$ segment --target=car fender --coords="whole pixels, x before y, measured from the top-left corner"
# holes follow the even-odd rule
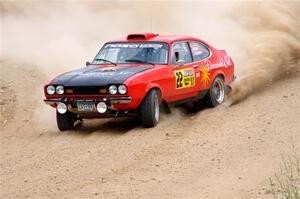
[[[151,82],[151,83],[148,84],[145,90],[145,96],[142,98],[145,98],[150,91],[151,90],[154,88],[155,88],[159,89],[160,93],[160,97],[163,98],[163,91],[159,84]]]
[[[225,83],[226,81],[226,77],[224,71],[220,69],[219,69],[217,70],[213,73],[213,74],[211,78],[212,82],[217,76],[221,75]]]
[[[152,89],[159,89],[160,95],[160,99],[163,99],[163,92],[160,86],[159,85],[159,84],[151,82],[147,84],[143,93],[144,93],[144,94],[141,99],[138,105],[139,107],[143,101],[148,94]]]

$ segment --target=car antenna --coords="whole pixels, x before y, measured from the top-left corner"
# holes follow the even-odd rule
[[[150,4],[149,9],[149,20],[150,30],[152,33],[152,12],[151,8],[152,8]]]

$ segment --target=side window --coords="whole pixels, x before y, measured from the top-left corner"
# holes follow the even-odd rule
[[[192,59],[189,47],[187,43],[188,42],[176,42],[178,43],[174,43],[172,49],[172,64],[176,64],[179,60],[182,61],[183,64],[192,62]]]
[[[194,61],[198,61],[206,58],[209,57],[210,53],[209,49],[205,46],[202,44],[198,42],[189,42],[189,43],[193,57],[193,58]]]

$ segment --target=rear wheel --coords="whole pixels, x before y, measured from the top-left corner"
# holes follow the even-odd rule
[[[141,108],[141,115],[142,123],[144,127],[152,127],[156,126],[159,120],[160,116],[160,100],[159,93],[155,90],[151,90],[145,98],[142,103]]]
[[[222,103],[223,103],[225,96],[225,86],[224,81],[222,77],[219,76],[215,78],[209,90],[204,99],[207,105],[211,107],[214,107]]]
[[[56,111],[56,115],[57,125],[59,130],[62,131],[73,129],[75,121],[76,121],[76,114],[72,113],[67,111],[66,113],[62,114],[61,114],[57,112]]]

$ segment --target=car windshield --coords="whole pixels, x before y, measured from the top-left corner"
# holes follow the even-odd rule
[[[92,64],[108,64],[106,63],[115,64],[141,63],[152,64],[168,64],[168,44],[164,43],[152,42],[135,42],[137,43],[130,42],[125,43],[109,43],[105,44],[103,48],[99,52],[95,58],[92,62]]]

